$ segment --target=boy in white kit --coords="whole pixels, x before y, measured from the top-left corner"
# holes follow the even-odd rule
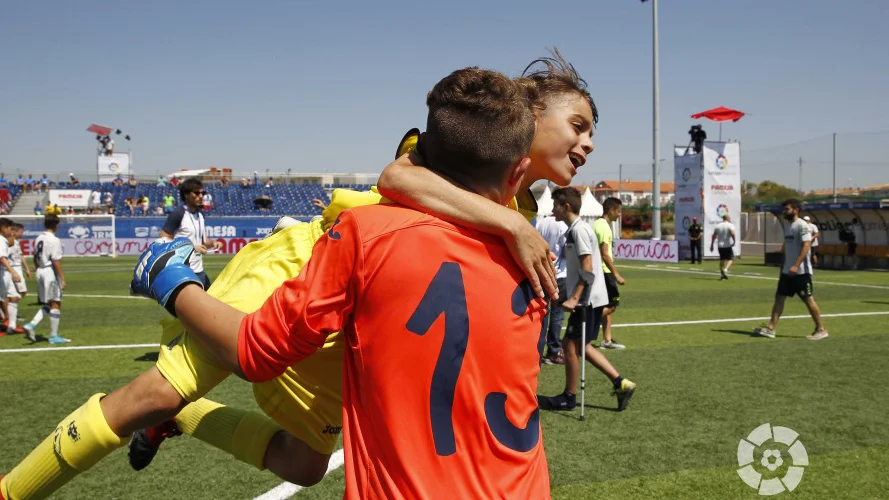
[[[42,306],[31,321],[24,325],[27,338],[33,342],[37,340],[33,331],[46,314],[50,315],[50,336],[48,340],[50,344],[63,344],[71,341],[58,335],[58,331],[62,293],[66,285],[61,266],[62,252],[61,242],[55,234],[60,221],[57,215],[47,215],[44,222],[45,232],[38,236],[34,244],[34,258],[36,270],[38,301]]]
[[[3,302],[7,313],[8,327],[4,328],[4,333],[9,334],[15,334],[15,328],[17,317],[17,309],[20,296],[16,287],[16,283],[22,281],[21,273],[16,271],[13,267],[13,262],[11,254],[11,248],[12,234],[14,222],[7,218],[2,218],[0,221],[0,298]]]

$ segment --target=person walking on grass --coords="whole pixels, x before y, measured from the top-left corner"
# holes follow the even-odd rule
[[[730,216],[727,214],[722,217],[723,221],[714,228],[714,232],[711,239],[710,247],[710,251],[713,252],[714,243],[717,245],[720,259],[720,272],[721,276],[720,280],[728,280],[728,272],[732,265],[733,261],[733,248],[736,242],[734,228],[731,222]]]
[[[812,340],[827,339],[829,335],[822,322],[820,310],[813,296],[813,288],[812,277],[813,271],[810,255],[812,237],[809,224],[798,216],[801,206],[801,200],[793,198],[785,201],[782,205],[784,218],[790,223],[785,230],[785,246],[784,261],[776,292],[770,320],[768,324],[754,329],[754,334],[769,338],[775,338],[777,325],[783,310],[786,298],[798,295],[805,304],[815,324],[815,331],[805,338]]]

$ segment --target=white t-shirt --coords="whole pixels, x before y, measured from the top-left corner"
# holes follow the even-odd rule
[[[6,238],[0,236],[0,258],[6,258],[11,267],[12,264],[10,254],[10,247]],[[5,266],[0,265],[0,277],[7,272]]]
[[[557,258],[554,264],[556,272],[556,278],[565,278],[567,275],[566,261],[564,251],[565,244],[568,227],[564,222],[558,221],[553,217],[537,217],[536,222],[536,228],[543,238],[549,245],[552,252]]]
[[[819,235],[819,231],[817,225],[813,223],[809,223],[808,225],[810,230],[810,233],[812,237],[812,247],[817,247],[819,244],[818,239],[815,237]]]
[[[20,268],[22,267],[22,258],[23,256],[19,241],[15,239],[13,245],[9,247],[8,254],[9,252],[8,259],[10,266]]]
[[[609,301],[605,284],[602,261],[598,243],[591,226],[578,217],[570,226],[566,234],[565,252],[567,273],[566,280],[567,293],[572,294],[583,275],[585,281],[592,283],[592,287],[581,300],[578,305],[583,306],[601,307],[607,305]],[[592,262],[592,273],[584,271],[581,266],[581,257],[591,254]]]
[[[99,192],[97,191],[92,191],[90,195],[90,204],[95,206],[99,204],[100,202],[101,196]]]
[[[57,261],[62,259],[62,247],[60,239],[51,232],[46,231],[36,238],[34,245],[34,255],[35,263],[38,268],[47,268],[52,267],[52,262]]]
[[[784,264],[782,268],[782,273],[787,274],[792,266],[796,261],[802,250],[804,242],[811,241],[812,237],[810,231],[809,224],[805,221],[799,218],[788,226],[785,231],[785,253]],[[809,251],[808,251],[805,257],[799,268],[798,274],[813,274]]]
[[[187,237],[195,246],[203,244],[207,236],[205,220],[200,210],[195,213],[190,212],[185,206],[181,205],[169,214],[162,229],[167,233],[172,234],[174,238],[179,237]],[[196,273],[203,272],[202,254],[195,251],[190,260],[190,267]]]
[[[728,248],[732,247],[732,234],[734,227],[729,221],[722,221],[714,229],[714,233],[717,237],[717,248]]]

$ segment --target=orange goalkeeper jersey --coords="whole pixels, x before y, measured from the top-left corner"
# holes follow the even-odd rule
[[[243,373],[253,382],[271,379],[321,347],[328,334],[343,329],[346,345],[343,386],[346,498],[460,498],[549,498],[549,481],[536,400],[544,301],[534,296],[526,279],[500,240],[400,206],[376,205],[345,211],[317,244],[312,258],[299,276],[284,283],[259,310],[247,316],[240,325],[239,358]]]

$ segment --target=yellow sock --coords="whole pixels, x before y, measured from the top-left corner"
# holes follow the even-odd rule
[[[263,414],[228,407],[204,398],[186,406],[177,416],[175,420],[181,431],[230,454],[236,458],[264,471],[264,459],[267,447],[273,436],[284,429]]]
[[[39,499],[47,497],[80,473],[87,470],[100,460],[118,448],[124,446],[128,440],[116,435],[109,427],[102,413],[99,401],[105,394],[95,394],[83,405],[61,421],[54,432],[42,442],[20,463],[5,477],[0,485],[0,490],[7,500],[26,500]]]

